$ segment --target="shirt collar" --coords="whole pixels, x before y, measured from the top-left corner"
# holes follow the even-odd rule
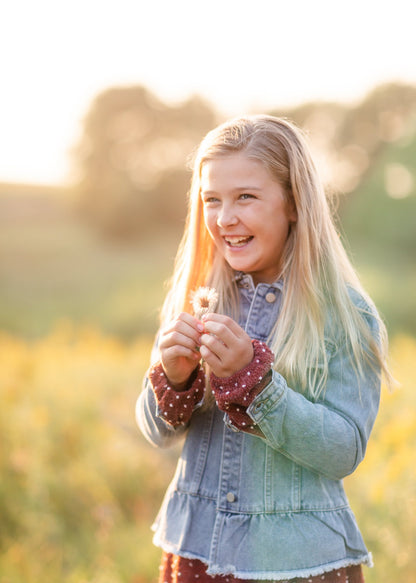
[[[255,290],[256,286],[251,275],[239,271],[235,273],[235,280],[238,287],[243,287],[243,288]],[[283,278],[279,278],[278,280],[274,282],[269,284],[263,283],[257,284],[260,285],[267,286],[271,288],[276,288],[282,291],[283,287]]]

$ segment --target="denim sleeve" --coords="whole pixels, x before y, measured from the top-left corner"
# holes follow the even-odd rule
[[[323,395],[316,403],[289,387],[284,377],[275,371],[271,382],[255,399],[247,411],[258,425],[267,444],[300,465],[331,479],[341,479],[353,472],[364,457],[368,440],[378,411],[380,396],[380,376],[374,368],[367,364],[363,364],[363,373],[359,378],[351,364],[349,352],[344,341],[330,360],[327,384]],[[374,319],[370,324],[374,331],[376,326]]]
[[[143,382],[143,389],[136,402],[135,415],[138,426],[145,439],[155,447],[166,448],[172,446],[183,436],[187,428],[186,426],[179,426],[175,428],[165,422],[161,416],[153,388],[147,374],[146,375]],[[158,335],[157,335],[152,349],[151,362],[154,363],[159,360],[160,356],[158,345]]]
[[[163,420],[160,416],[154,392],[149,380],[146,376],[144,383],[143,390],[136,402],[136,421],[143,435],[153,446],[163,448],[173,445],[186,431],[187,427],[182,425],[175,428]]]

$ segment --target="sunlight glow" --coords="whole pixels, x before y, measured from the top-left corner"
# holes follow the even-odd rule
[[[70,150],[76,142],[81,130],[82,119],[95,95],[111,86],[143,84],[165,101],[181,101],[196,92],[211,101],[218,110],[228,116],[303,103],[309,100],[346,101],[361,99],[367,91],[382,82],[398,80],[416,83],[416,69],[414,60],[412,4],[406,0],[396,0],[393,13],[389,4],[351,0],[340,4],[325,0],[308,1],[297,0],[283,5],[273,0],[258,0],[254,6],[234,0],[212,0],[208,5],[190,0],[142,2],[137,0],[111,0],[107,2],[74,0],[69,2],[13,0],[0,10],[0,52],[3,56],[1,71],[2,88],[0,114],[0,181],[29,181],[51,183],[71,180]],[[394,133],[394,121],[390,120],[390,131]]]
[[[414,179],[412,174],[403,164],[390,164],[386,167],[385,176],[385,187],[387,192],[390,197],[398,199],[405,198],[411,194],[415,187]]]

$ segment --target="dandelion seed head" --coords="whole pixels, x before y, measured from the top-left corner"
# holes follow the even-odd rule
[[[213,288],[207,287],[200,287],[191,293],[191,301],[194,312],[194,314],[197,319],[201,319],[202,316],[206,314],[214,311],[217,305],[218,299],[218,295],[217,291]]]

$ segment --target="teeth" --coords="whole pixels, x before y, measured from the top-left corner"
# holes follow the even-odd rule
[[[246,244],[252,237],[248,236],[249,237],[239,237],[235,236],[237,237],[226,237],[225,240],[229,246],[242,246]]]

